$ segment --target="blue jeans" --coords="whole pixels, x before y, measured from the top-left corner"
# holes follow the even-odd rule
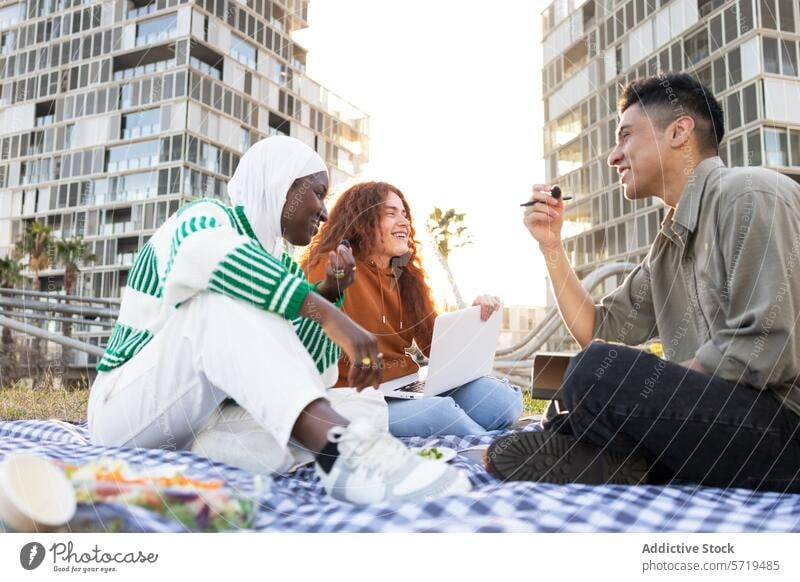
[[[490,376],[485,376],[442,394],[441,396],[408,400],[388,399],[389,425],[392,435],[405,437],[416,436],[425,437],[446,435],[467,436],[507,428],[519,418],[523,405],[521,391],[517,386]]]

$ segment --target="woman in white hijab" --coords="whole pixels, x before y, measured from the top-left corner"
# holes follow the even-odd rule
[[[353,280],[353,258],[344,244],[332,255],[325,281],[311,286],[296,263],[282,249],[283,239],[296,246],[306,246],[328,215],[324,202],[329,184],[324,163],[315,152],[294,138],[274,137],[258,142],[244,155],[229,185],[232,207],[207,198],[187,204],[165,222],[139,252],[123,294],[120,313],[91,390],[88,415],[92,440],[101,445],[198,450],[197,435],[218,421],[223,402],[234,400],[243,413],[237,420],[254,423],[268,436],[275,453],[264,457],[279,460],[265,470],[281,470],[291,440],[311,453],[324,488],[336,499],[356,503],[419,499],[468,491],[469,483],[464,475],[447,465],[418,459],[382,427],[364,417],[349,422],[329,404],[321,374],[339,359],[340,349],[363,366],[355,369],[350,382],[358,390],[380,383],[381,357],[375,339],[339,310],[344,286]]]

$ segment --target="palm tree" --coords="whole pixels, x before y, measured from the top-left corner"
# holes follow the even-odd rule
[[[50,267],[51,263],[50,253],[53,243],[51,228],[36,221],[29,225],[23,233],[21,238],[17,243],[15,249],[16,258],[22,258],[27,256],[27,269],[33,273],[32,282],[32,287],[34,291],[41,291],[40,273]]]
[[[40,273],[50,267],[53,240],[51,228],[35,221],[28,225],[15,245],[14,257],[19,259],[27,258],[26,269],[32,273],[32,290],[41,291]],[[35,337],[32,341],[32,353],[34,357],[33,367],[40,367],[44,357],[41,351],[41,340]]]
[[[24,279],[22,274],[23,266],[19,260],[12,257],[0,259],[0,288],[10,289],[22,283]],[[13,337],[9,328],[3,326],[2,333],[2,339],[0,345],[0,351],[7,353],[13,352]]]
[[[65,270],[64,281],[64,287],[66,295],[74,295],[78,276],[80,271],[78,263],[84,263],[96,260],[96,256],[90,252],[87,246],[81,237],[68,238],[70,239],[62,238],[55,240],[55,261],[58,266],[63,266]],[[63,335],[67,337],[71,337],[71,323],[65,322],[63,326]],[[65,298],[65,303],[69,303],[69,298]]]
[[[465,213],[459,213],[453,207],[444,211],[436,205],[428,218],[427,227],[434,241],[436,254],[438,259],[448,278],[449,283],[454,294],[459,308],[464,308],[466,305],[457,285],[448,261],[451,251],[472,244],[472,236],[466,233],[468,227],[464,226]]]

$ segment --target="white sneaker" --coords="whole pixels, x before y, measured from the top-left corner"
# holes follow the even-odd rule
[[[355,504],[369,504],[390,501],[415,501],[465,493],[472,489],[468,479],[461,471],[442,462],[423,458],[413,453],[400,441],[365,418],[353,420],[347,427],[336,427],[329,431],[329,440],[338,444],[339,456],[327,474],[317,465],[316,469],[323,486],[330,496],[337,500]]]

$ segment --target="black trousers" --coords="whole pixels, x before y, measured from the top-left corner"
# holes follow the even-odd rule
[[[558,413],[552,403],[543,421],[544,427],[614,451],[643,455],[651,464],[651,482],[681,481],[719,487],[735,487],[786,492],[800,492],[800,417],[782,404],[775,394],[700,373],[633,348],[595,342],[574,356],[568,368],[558,397],[566,411]]]

